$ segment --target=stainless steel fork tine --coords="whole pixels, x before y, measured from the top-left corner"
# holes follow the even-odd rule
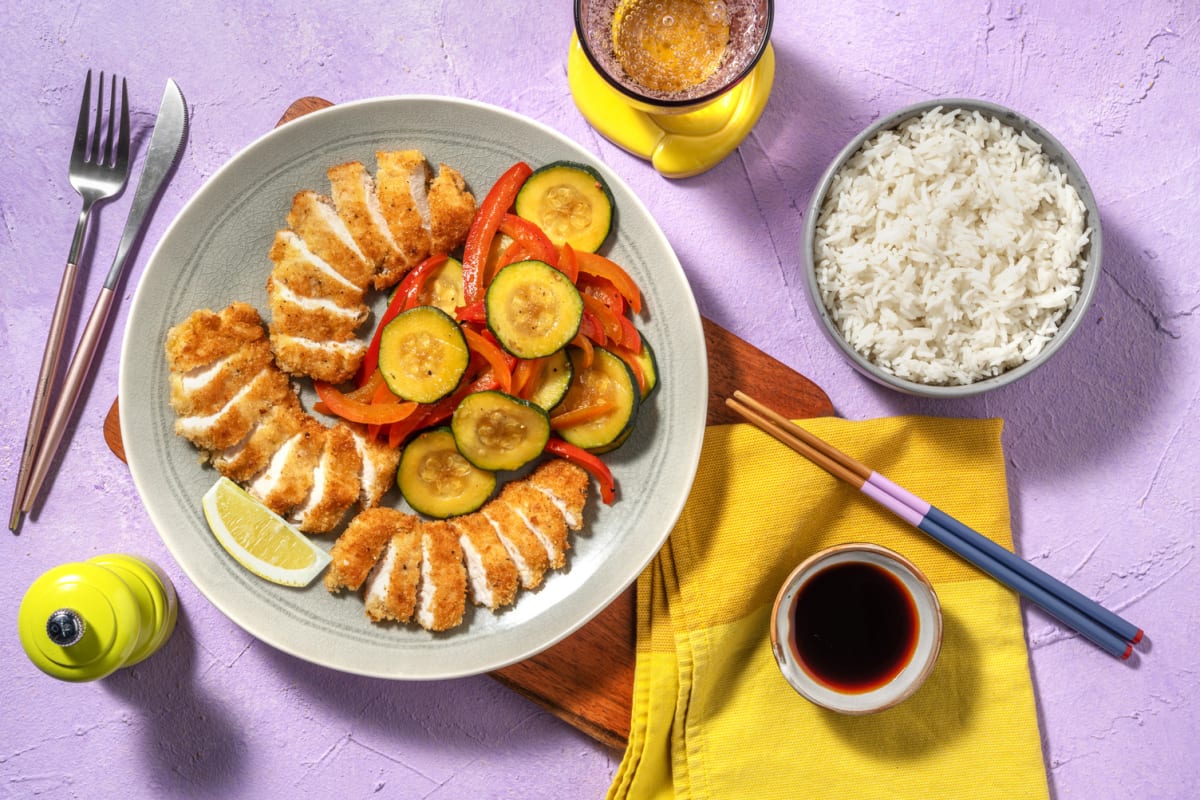
[[[90,160],[93,164],[98,163],[103,118],[104,92],[105,75],[103,71],[100,72],[97,88],[97,99],[95,115],[95,121],[92,131],[92,140]]]
[[[89,68],[86,76],[82,99],[77,123],[72,154],[72,164],[86,160],[87,148],[89,141],[88,133],[91,108],[90,101],[92,78],[92,72]]]
[[[107,132],[104,157],[104,163],[109,166],[114,165],[115,149],[114,135],[115,131],[115,114],[117,95],[116,75],[111,78],[108,120]]]

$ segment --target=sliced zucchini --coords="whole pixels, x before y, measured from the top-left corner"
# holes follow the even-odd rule
[[[583,367],[583,352],[575,348],[568,349],[575,375],[566,395],[555,413],[563,413],[607,402],[614,403],[613,409],[589,421],[557,429],[557,433],[566,441],[590,451],[606,450],[619,443],[634,423],[640,402],[640,397],[635,377],[623,360],[606,349],[596,347],[591,366]]]
[[[415,511],[439,519],[470,513],[483,505],[495,490],[497,480],[493,472],[472,466],[458,451],[453,434],[448,427],[441,427],[419,434],[404,449],[397,472],[397,483],[404,498]]]
[[[565,275],[542,261],[526,260],[507,265],[496,274],[485,295],[485,309],[488,327],[508,352],[520,358],[536,358],[549,355],[563,348],[578,332],[583,313],[583,303],[578,291]]]
[[[550,434],[550,423],[546,411],[533,403],[499,391],[482,391],[467,395],[453,413],[451,427],[459,452],[474,466],[487,470],[515,470],[542,454]]]
[[[465,305],[462,275],[462,262],[450,256],[445,262],[426,278],[417,299],[419,305],[435,306],[453,318],[456,308]]]
[[[589,165],[559,160],[534,171],[520,189],[515,202],[515,210],[518,215],[537,224],[557,247],[567,242],[576,250],[591,252],[598,250],[608,236],[612,223],[614,203],[610,189],[599,173]]]
[[[547,411],[554,409],[561,401],[566,394],[571,382],[573,370],[565,348],[547,357],[530,397],[531,401]]]
[[[432,306],[419,306],[397,315],[384,329],[380,339],[379,366],[390,389],[403,399],[424,403],[434,402],[448,394],[457,387],[469,363],[470,353],[464,336],[455,320],[444,312]]]

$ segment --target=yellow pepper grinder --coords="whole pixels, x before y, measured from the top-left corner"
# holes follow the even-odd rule
[[[79,682],[100,679],[121,668],[135,664],[157,651],[173,633],[178,613],[177,597],[170,580],[155,565],[133,556],[109,553],[81,562],[68,563],[45,572],[28,588],[17,615],[20,638],[25,652],[39,669],[60,680]]]

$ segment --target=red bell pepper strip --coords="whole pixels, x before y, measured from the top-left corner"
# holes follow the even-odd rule
[[[579,334],[588,339],[595,344],[602,347],[606,346],[607,342],[607,338],[602,324],[590,310],[585,306],[582,313],[582,317],[579,329]]]
[[[623,329],[619,320],[602,301],[587,293],[581,293],[580,296],[583,302],[585,310],[595,317],[604,333],[606,338],[618,344],[623,342]]]
[[[559,259],[558,252],[552,242],[536,224],[509,212],[503,218],[499,227],[499,231],[511,237],[517,242],[521,243],[529,254],[528,257],[540,260],[556,268]]]
[[[491,244],[504,217],[514,202],[517,192],[532,172],[532,168],[525,162],[517,162],[499,178],[488,193],[480,207],[470,228],[464,245],[463,270],[464,298],[468,305],[480,299],[483,295],[485,267]]]
[[[618,319],[622,329],[621,342],[622,346],[627,348],[634,353],[642,353],[642,344],[640,334],[632,323],[633,322],[621,314]]]
[[[387,424],[397,422],[408,418],[416,411],[418,404],[413,402],[373,404],[352,400],[330,384],[314,380],[314,386],[320,399],[332,413],[350,421],[366,424]]]
[[[408,310],[420,304],[420,295],[429,277],[442,265],[448,260],[448,255],[440,253],[431,255],[407,273],[397,290],[397,295],[403,294],[405,299],[402,304],[402,310]],[[381,326],[386,323],[381,322]]]
[[[570,344],[581,350],[582,368],[586,369],[591,367],[594,359],[594,350],[592,340],[581,332],[575,336]]]
[[[546,362],[546,358],[535,358],[533,359],[519,359],[513,371],[513,393],[522,399],[529,399],[537,385]]]
[[[578,263],[575,250],[569,244],[564,242],[560,251],[557,267],[573,284],[577,283],[579,275]]]
[[[486,324],[486,309],[484,300],[481,299],[472,303],[456,308],[456,319],[461,322],[469,322],[481,324]]]
[[[610,280],[585,273],[579,276],[575,282],[580,294],[589,294],[603,302],[614,314],[621,315],[625,313],[626,303],[623,297],[617,290]]]
[[[550,416],[551,429],[558,430],[593,421],[616,408],[616,403],[612,401],[602,401],[595,404],[558,413]]]
[[[493,341],[487,336],[481,334],[468,326],[461,327],[469,349],[482,357],[490,365],[492,373],[501,389],[506,393],[511,393],[513,380],[512,373],[512,367],[516,359],[508,355]]]
[[[615,490],[614,479],[611,472],[601,459],[583,449],[560,438],[552,436],[548,440],[545,450],[578,465],[584,469],[598,482],[602,500],[606,504],[611,505],[615,499]]]
[[[647,382],[644,370],[640,362],[637,358],[635,352],[623,347],[614,347],[610,350],[625,362],[634,376],[637,383],[640,395],[644,396],[646,394]]]
[[[624,269],[614,262],[607,258],[598,254],[576,251],[576,257],[580,272],[605,278],[612,283],[629,304],[634,313],[640,313],[642,305],[640,292],[637,285]]]

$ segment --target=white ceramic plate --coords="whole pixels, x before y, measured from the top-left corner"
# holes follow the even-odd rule
[[[634,580],[667,538],[690,490],[700,454],[707,403],[707,361],[699,314],[682,268],[655,221],[622,181],[577,144],[538,123],[508,111],[474,102],[430,97],[397,97],[360,101],[309,114],[258,139],[215,174],[178,215],[155,250],[136,293],[123,343],[120,378],[120,417],[127,457],[138,491],[165,544],[199,590],[236,624],[266,643],[304,659],[342,671],[399,679],[435,679],[485,672],[527,658],[570,634],[611,602]],[[629,270],[644,292],[644,311],[637,324],[657,353],[662,382],[639,417],[637,428],[625,445],[605,457],[618,481],[618,502],[604,507],[593,487],[585,531],[575,535],[567,569],[550,574],[539,590],[521,592],[514,606],[500,614],[471,608],[462,627],[437,635],[410,626],[369,624],[358,595],[330,596],[319,580],[305,589],[287,589],[259,579],[236,564],[212,537],[201,511],[201,497],[219,476],[198,463],[196,449],[174,433],[163,344],[168,329],[199,308],[220,309],[236,299],[251,302],[267,317],[265,282],[271,266],[267,255],[276,229],[283,227],[293,194],[304,188],[327,192],[326,168],[356,158],[373,168],[376,149],[420,148],[431,161],[458,167],[480,200],[501,173],[519,159],[536,166],[563,158],[592,164],[604,175],[614,194],[617,211],[615,230],[604,251]],[[301,394],[311,408],[312,389],[304,381]],[[385,502],[402,504],[394,489]],[[327,548],[333,537],[320,537]]]

